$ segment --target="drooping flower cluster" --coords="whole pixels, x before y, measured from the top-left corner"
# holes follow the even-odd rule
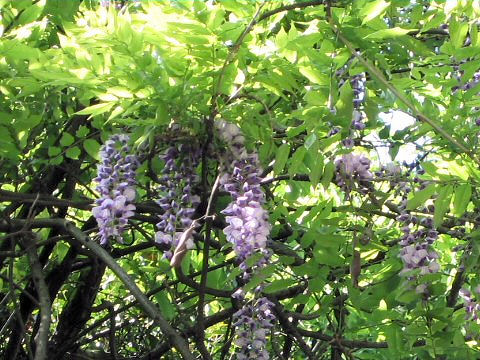
[[[266,248],[267,238],[270,232],[270,225],[268,221],[268,214],[262,206],[265,201],[264,194],[260,185],[258,162],[256,155],[250,155],[244,160],[236,160],[233,164],[233,173],[228,178],[224,179],[223,186],[231,195],[233,200],[223,212],[226,216],[226,221],[228,225],[224,230],[228,241],[232,243],[236,254],[242,262],[252,255],[257,250],[263,251]]]
[[[405,275],[408,281],[413,281],[424,275],[437,272],[441,269],[438,261],[439,255],[432,247],[433,243],[438,239],[438,233],[433,227],[433,220],[430,218],[424,218],[420,220],[416,217],[404,212],[396,219],[403,223],[402,232],[404,234],[399,243],[402,248],[399,255],[402,260],[404,267],[399,275]],[[426,284],[421,284],[416,287],[417,293],[427,294],[427,288]],[[418,223],[424,227],[414,231],[410,225],[417,225]]]
[[[365,84],[366,80],[365,73],[361,73],[352,77],[351,82],[354,97],[353,102],[353,104],[355,109],[359,109],[363,103],[365,99],[365,89],[366,91]]]
[[[244,145],[244,138],[239,128],[235,125],[220,121],[217,126],[220,136],[226,143],[229,149],[224,156],[223,167],[224,174],[221,179],[221,183],[224,189],[231,194],[233,200],[223,212],[226,216],[227,225],[224,230],[228,241],[232,243],[235,253],[240,261],[240,267],[244,272],[243,280],[248,280],[254,272],[259,272],[266,264],[270,256],[270,252],[267,248],[267,241],[271,228],[267,212],[263,207],[265,200],[265,196],[261,188],[261,168],[256,154],[248,154]],[[237,354],[239,360],[255,359],[268,360],[270,355],[266,349],[266,334],[273,326],[275,318],[273,311],[273,304],[267,299],[260,296],[263,286],[259,285],[255,290],[252,301],[246,303],[245,295],[242,288],[233,296],[245,305],[234,314],[234,324],[237,329],[237,338],[236,345],[240,348]],[[246,260],[256,253],[260,253],[261,257],[258,262],[249,267]]]
[[[172,250],[178,243],[179,238],[183,231],[192,224],[194,212],[200,201],[199,196],[193,195],[192,188],[198,180],[198,176],[195,172],[198,162],[200,153],[198,148],[183,144],[178,147],[174,146],[169,147],[161,158],[166,162],[160,178],[160,183],[159,190],[162,196],[156,202],[164,211],[157,226],[158,231],[156,232],[155,239],[157,243],[164,244],[170,249],[165,252],[164,256],[170,260],[172,256]],[[187,248],[193,248],[193,242],[187,243]]]
[[[335,162],[336,168],[336,181],[337,185],[341,187],[346,191],[351,190],[354,182],[358,183],[362,185],[372,179],[373,175],[370,171],[370,160],[363,155],[357,155],[350,153],[343,156]]]
[[[234,324],[237,330],[237,338],[235,343],[240,349],[236,355],[238,360],[251,360],[249,359],[265,360],[269,360],[269,354],[266,348],[266,337],[268,332],[274,325],[275,317],[272,311],[274,304],[265,297],[262,297],[256,300],[254,304],[250,304],[237,311],[233,316]]]
[[[472,294],[469,290],[462,288],[459,292],[460,297],[464,300],[464,305],[466,312],[466,319],[469,320],[477,321],[479,319],[480,311],[480,304],[473,298]],[[475,289],[476,295],[480,294],[480,286]]]
[[[353,76],[351,83],[354,97],[353,100],[354,111],[353,112],[352,127],[357,130],[362,130],[366,127],[363,121],[366,115],[361,111],[361,107],[365,100],[365,95],[366,87],[365,89],[366,78],[364,73]]]
[[[232,171],[222,176],[221,183],[226,191],[230,193],[233,200],[222,213],[226,215],[226,221],[228,225],[224,230],[228,241],[232,243],[235,252],[245,267],[244,261],[257,251],[265,251],[267,240],[271,227],[268,220],[268,214],[263,207],[265,196],[261,188],[260,168],[257,155],[253,154],[247,154],[239,128],[232,124],[225,123],[220,125],[221,134],[223,139],[228,142],[232,150],[231,156],[235,158],[232,163]]]
[[[101,162],[98,167],[98,176],[94,180],[99,183],[96,189],[100,194],[100,198],[95,201],[97,205],[91,210],[98,223],[101,240],[101,244],[106,244],[111,237],[121,242],[123,233],[130,217],[134,215],[135,206],[132,202],[135,200],[136,192],[135,188],[136,182],[136,171],[139,165],[136,156],[129,154],[131,149],[128,143],[129,139],[128,135],[121,134],[114,135],[107,140],[100,151]]]
[[[219,121],[215,123],[218,132],[221,138],[225,143],[228,147],[228,151],[224,152],[222,155],[223,164],[225,173],[228,173],[228,168],[234,160],[242,160],[247,158],[248,156],[244,143],[244,137],[240,129],[237,125],[223,121]]]

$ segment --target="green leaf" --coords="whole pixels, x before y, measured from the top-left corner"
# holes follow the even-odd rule
[[[307,152],[306,148],[302,146],[297,149],[293,155],[291,159],[291,164],[288,169],[288,175],[292,175],[298,172],[299,167],[303,164],[303,161]]]
[[[155,299],[157,302],[161,312],[167,320],[172,320],[175,316],[176,311],[174,307],[164,291],[160,291],[162,292],[157,292],[155,295]]]
[[[75,139],[74,138],[74,137],[67,132],[64,132],[60,140],[60,144],[64,147],[65,147],[69,146],[73,144]]]
[[[315,261],[321,265],[338,266],[342,265],[345,261],[343,257],[339,255],[339,253],[334,251],[330,248],[325,247],[321,246],[315,246],[314,253],[313,253]]]
[[[96,140],[92,139],[86,139],[83,143],[83,147],[88,154],[93,158],[98,160],[99,158],[99,150],[101,146]]]
[[[231,94],[234,88],[234,81],[237,75],[238,71],[237,62],[232,62],[225,68],[224,75],[222,79],[223,81],[220,83],[221,87],[220,89],[221,93],[227,94]]]
[[[70,248],[70,247],[63,242],[61,241],[59,241],[56,246],[55,251],[58,257],[58,261],[62,261],[65,256]]]
[[[323,170],[324,162],[323,158],[318,154],[316,159],[313,161],[313,165],[311,167],[309,175],[309,178],[314,188],[315,187],[316,187],[319,182]]]
[[[362,21],[362,25],[363,25],[379,16],[386,11],[386,10],[390,5],[390,3],[383,0],[375,0],[377,1],[370,2],[362,8],[359,14],[359,18],[363,19]]]
[[[48,153],[49,157],[54,157],[60,154],[61,152],[61,148],[53,146],[50,146],[48,149]]]
[[[81,151],[79,147],[75,146],[71,148],[69,148],[67,149],[65,155],[69,158],[76,160],[77,160],[81,153]]]
[[[109,116],[107,121],[109,121],[116,117],[122,113],[126,111],[125,110],[121,105],[119,105],[115,107],[115,108]]]
[[[422,167],[426,172],[429,175],[433,177],[436,177],[437,175],[437,171],[438,169],[436,165],[431,162],[422,162]]]
[[[337,112],[335,119],[335,123],[345,128],[350,126],[352,120],[353,112],[353,91],[351,87],[349,82],[347,82],[340,88],[340,95],[338,100],[335,105]]]
[[[311,66],[299,66],[299,70],[301,74],[305,76],[308,80],[315,84],[322,85],[328,85],[330,80],[328,76],[327,75],[322,73],[316,69]]]
[[[286,143],[284,143],[278,148],[273,168],[274,174],[278,174],[277,175],[282,173],[288,159],[288,158],[290,151],[290,145]]]
[[[365,35],[365,39],[369,38],[370,39],[379,39],[377,40],[388,38],[393,38],[407,35],[407,34],[416,29],[405,29],[397,27],[392,28],[380,30],[372,33],[366,36]]]
[[[20,60],[29,60],[34,59],[40,54],[39,49],[33,48],[14,39],[10,40],[2,40],[0,43],[0,53],[10,59],[15,61]]]
[[[451,200],[453,189],[453,185],[448,185],[442,187],[439,191],[438,196],[434,203],[435,207],[434,216],[434,227],[438,227],[442,224],[445,213],[448,212]]]
[[[385,330],[386,340],[388,344],[388,349],[391,355],[399,359],[402,351],[402,331],[400,327],[396,324],[389,324]]]
[[[325,190],[328,187],[331,182],[332,181],[335,169],[335,164],[332,162],[328,162],[325,166],[323,174],[321,183]]]
[[[126,88],[116,86],[118,87],[113,87],[108,89],[108,93],[113,95],[117,97],[126,98],[133,98],[133,94]]]
[[[406,209],[408,210],[412,210],[423,204],[435,193],[436,189],[436,185],[434,184],[429,184],[425,189],[418,191],[409,199],[408,200]]]
[[[22,12],[21,12],[18,20],[18,24],[25,25],[33,22],[39,18],[43,11],[43,9],[46,3],[46,0],[40,0],[29,6]]]
[[[308,150],[317,140],[317,138],[315,134],[313,133],[309,135],[308,135],[306,139],[305,140],[304,147]]]
[[[107,112],[112,108],[115,103],[111,102],[112,103],[103,103],[97,104],[87,107],[84,109],[75,113],[77,115],[89,115],[94,116]]]
[[[462,184],[456,187],[454,193],[455,193],[453,205],[453,212],[455,216],[460,217],[463,215],[470,201],[472,193],[472,188],[471,184],[467,183],[466,184]]]
[[[90,132],[89,128],[83,125],[81,125],[78,129],[75,134],[78,138],[82,138],[86,136]]]
[[[265,293],[270,294],[276,292],[280,290],[283,290],[287,288],[296,284],[297,284],[297,281],[293,279],[278,279],[280,280],[275,280],[271,283],[266,286],[264,290]]]
[[[451,20],[449,26],[450,39],[454,47],[454,48],[458,49],[462,47],[465,41],[468,31],[468,23],[464,22],[459,22],[456,20]]]

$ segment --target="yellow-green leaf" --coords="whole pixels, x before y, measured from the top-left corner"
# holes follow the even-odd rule
[[[450,205],[453,189],[453,185],[448,185],[441,188],[439,192],[438,196],[434,203],[435,207],[434,216],[434,227],[437,227],[441,225],[443,221],[444,215],[448,212]]]
[[[470,201],[472,193],[472,188],[471,184],[468,183],[459,185],[455,189],[455,193],[453,205],[453,211],[454,215],[459,217],[463,215]]]
[[[408,200],[406,209],[411,210],[415,209],[422,204],[423,204],[435,193],[436,189],[436,185],[434,184],[429,184],[425,189],[418,191],[409,199]]]
[[[387,8],[389,7],[390,3],[383,0],[378,0],[371,2],[364,6],[360,12],[359,15],[360,18],[363,18],[362,22],[362,26],[363,25],[379,16],[386,11]]]
[[[101,104],[96,104],[85,108],[85,109],[76,112],[77,115],[89,115],[94,116],[107,112],[113,107],[114,103],[99,103]]]
[[[282,172],[288,159],[288,157],[290,152],[290,148],[289,144],[285,143],[280,146],[280,147],[277,151],[276,157],[274,165],[273,170],[275,174],[278,174]]]

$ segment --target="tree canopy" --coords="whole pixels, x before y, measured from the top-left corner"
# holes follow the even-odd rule
[[[0,0],[0,352],[4,359],[398,359],[473,359],[479,357],[480,276],[479,192],[480,70],[480,1],[340,0],[161,0],[129,1],[107,0]]]

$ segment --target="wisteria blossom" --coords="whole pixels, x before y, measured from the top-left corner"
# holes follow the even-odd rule
[[[233,200],[222,213],[226,215],[226,221],[228,225],[224,230],[228,241],[232,243],[236,254],[242,263],[256,251],[264,251],[271,228],[268,218],[268,213],[263,207],[265,196],[261,187],[261,168],[256,154],[248,154],[243,144],[244,139],[238,127],[232,124],[221,122],[219,126],[219,130],[222,137],[229,145],[234,159],[229,172],[225,173],[221,179],[221,183],[226,191],[230,193]]]
[[[233,165],[233,172],[231,176],[226,176],[223,180],[223,185],[226,191],[230,192],[233,200],[223,212],[226,216],[226,221],[228,225],[224,230],[228,241],[233,244],[235,252],[241,261],[245,260],[253,254],[256,250],[262,250],[266,248],[267,238],[270,232],[271,227],[268,218],[268,213],[262,206],[265,201],[265,197],[260,185],[259,169],[256,155],[249,155],[247,159],[235,161]]]
[[[235,344],[240,348],[236,355],[238,360],[248,360],[252,359],[265,360],[269,360],[269,354],[266,348],[266,339],[268,331],[274,326],[275,316],[272,311],[274,304],[265,297],[261,297],[252,304],[248,304],[236,312],[233,316],[234,325],[236,325],[237,337]]]
[[[129,139],[128,135],[122,134],[112,136],[105,143],[100,152],[101,162],[98,167],[98,175],[95,181],[98,182],[97,190],[100,194],[100,198],[95,201],[97,205],[91,210],[97,221],[101,240],[101,244],[106,244],[110,237],[122,242],[122,235],[125,230],[129,218],[133,216],[136,208],[133,202],[135,200],[136,192],[135,188],[136,182],[136,171],[138,167],[138,161],[136,156],[129,154],[131,149],[128,143]]]
[[[166,245],[170,248],[164,254],[165,258],[170,260],[173,254],[172,250],[177,245],[183,230],[192,224],[194,212],[200,201],[199,196],[193,195],[192,188],[198,180],[195,170],[198,164],[200,153],[196,147],[184,145],[177,146],[172,146],[167,149],[162,158],[165,162],[165,166],[162,172],[159,189],[160,197],[156,202],[164,211],[157,225],[158,230],[155,235],[155,242]],[[187,245],[187,248],[193,248],[193,242],[191,239]]]
[[[472,294],[468,289],[462,288],[459,292],[460,297],[463,299],[466,312],[466,319],[469,320],[477,321],[479,319],[480,311],[480,304],[476,301],[475,300]],[[476,294],[480,294],[480,286],[475,289]]]
[[[224,189],[231,194],[233,200],[223,211],[228,225],[223,229],[228,241],[232,243],[234,251],[240,261],[240,267],[244,272],[243,280],[248,280],[254,272],[259,272],[266,264],[271,255],[267,247],[267,240],[271,229],[268,213],[263,207],[265,203],[265,196],[261,186],[261,168],[256,154],[248,154],[244,146],[244,139],[238,126],[221,121],[217,126],[221,137],[229,147],[223,166],[225,172],[221,179],[221,183]],[[245,305],[234,314],[234,324],[237,330],[237,339],[235,343],[239,349],[236,355],[238,360],[245,360],[256,359],[265,360],[269,359],[269,354],[266,348],[266,337],[268,332],[274,324],[273,304],[266,298],[260,296],[262,284],[255,289],[254,299],[245,304],[245,296],[243,289],[239,289],[233,296]],[[256,252],[261,254],[260,260],[250,268],[245,261]]]
[[[217,121],[215,125],[219,133],[221,138],[225,143],[228,147],[229,151],[227,151],[222,155],[224,164],[225,167],[229,167],[233,160],[245,160],[248,156],[244,143],[244,137],[240,129],[237,125],[233,124],[223,121]],[[228,169],[224,170],[228,173]]]
[[[420,276],[432,273],[436,273],[440,270],[440,266],[438,262],[439,254],[431,247],[438,237],[438,233],[433,227],[433,222],[431,218],[424,218],[419,221],[416,217],[404,212],[396,218],[403,223],[402,232],[404,234],[399,243],[402,247],[399,255],[402,260],[404,267],[400,274],[407,277],[407,280],[412,281],[416,279]],[[423,284],[416,287],[417,293],[427,294],[427,286]],[[419,223],[424,227],[413,232],[409,224],[418,224]],[[416,274],[413,270],[417,270]]]
[[[363,182],[371,180],[374,177],[370,171],[370,160],[363,155],[358,155],[350,153],[343,156],[335,162],[336,168],[336,181],[337,185],[348,191],[350,190],[354,182]]]

